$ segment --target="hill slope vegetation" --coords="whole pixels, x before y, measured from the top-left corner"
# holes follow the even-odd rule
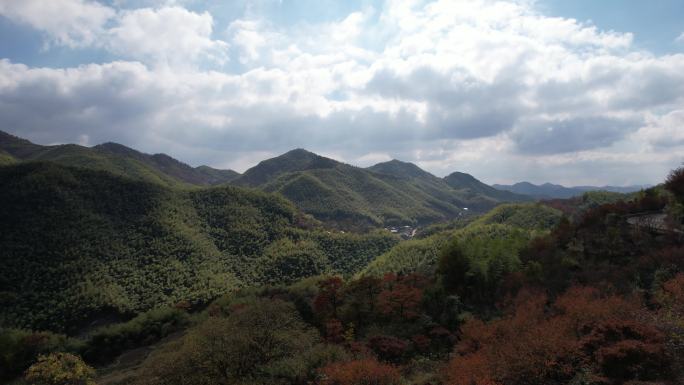
[[[55,330],[77,331],[95,319],[128,317],[156,306],[184,301],[199,305],[220,294],[244,285],[285,282],[320,273],[352,274],[365,265],[372,257],[385,251],[399,240],[387,233],[360,235],[324,232],[308,222],[291,203],[276,195],[228,186],[194,190],[171,189],[161,185],[117,176],[107,172],[61,166],[53,163],[33,162],[0,167],[0,212],[4,213],[0,226],[0,299],[3,309],[0,325]]]
[[[422,170],[413,164],[394,160],[363,169],[335,161],[298,148],[273,159],[263,161],[232,182],[237,185],[255,187],[271,192],[281,193],[301,209],[321,220],[341,226],[354,228],[379,225],[422,224],[458,217],[467,207],[477,211],[485,211],[508,198],[512,200],[525,200],[525,198],[491,189],[494,195],[472,189],[468,186],[451,185],[444,180]]]

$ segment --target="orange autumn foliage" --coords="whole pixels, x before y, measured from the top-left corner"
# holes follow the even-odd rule
[[[402,319],[413,319],[417,317],[419,313],[419,309],[423,295],[422,287],[425,283],[424,277],[414,274],[399,277],[393,274],[387,274],[383,279],[386,288],[379,294],[378,301],[378,307],[381,313],[387,316],[393,316]]]
[[[322,378],[321,385],[397,385],[401,384],[401,375],[398,369],[390,365],[380,363],[373,359],[365,359],[353,361],[333,363],[321,369]]]
[[[664,311],[677,316],[684,316],[684,274],[680,273],[673,278],[663,283],[662,287],[656,294],[656,301]]]
[[[318,295],[313,299],[313,310],[320,315],[331,316],[335,318],[337,317],[337,311],[342,301],[342,297],[341,290],[343,286],[343,280],[339,277],[330,277],[318,283],[319,291]]]
[[[597,368],[592,377],[604,379],[608,383],[616,383],[635,378],[654,378],[667,373],[667,358],[662,347],[663,339],[654,328],[640,323],[638,315],[640,308],[638,302],[612,295],[602,295],[595,289],[583,287],[573,287],[561,296],[549,307],[545,296],[523,291],[516,300],[508,316],[488,323],[477,320],[469,320],[462,328],[461,340],[456,349],[457,354],[447,366],[444,372],[445,383],[452,385],[496,385],[566,384],[586,367]],[[615,363],[622,359],[625,364],[621,369]]]

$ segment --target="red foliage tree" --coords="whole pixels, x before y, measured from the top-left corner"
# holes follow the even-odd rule
[[[581,341],[583,348],[600,367],[602,376],[619,381],[637,378],[644,380],[654,380],[669,373],[669,359],[666,352],[664,342],[664,335],[654,328],[632,320],[609,320],[602,323],[593,328],[590,334],[584,337]]]
[[[343,325],[341,321],[337,319],[331,319],[326,322],[325,327],[325,336],[327,341],[334,343],[341,343],[345,341],[344,334],[344,329]]]
[[[418,334],[411,337],[411,340],[418,351],[423,352],[427,351],[430,346],[431,342],[430,338],[422,334]]]
[[[339,277],[331,277],[318,282],[319,292],[313,301],[313,311],[323,318],[330,316],[337,318],[338,314],[337,313],[339,307],[342,301],[341,289],[343,286],[343,280]]]
[[[367,344],[369,348],[373,350],[380,359],[395,362],[400,360],[405,353],[408,347],[408,343],[401,339],[395,337],[383,335],[379,335],[370,338]]]
[[[489,358],[482,352],[479,351],[466,356],[461,356],[454,358],[444,370],[443,374],[447,380],[446,384],[479,385],[504,385],[494,379]]]
[[[520,293],[509,316],[487,323],[477,320],[469,320],[462,328],[462,338],[457,347],[458,355],[450,363],[445,371],[446,384],[463,385],[505,384],[509,385],[567,383],[584,368],[596,368],[592,374],[593,378],[602,378],[604,383],[622,383],[631,379],[667,380],[669,360],[665,353],[663,336],[652,327],[642,323],[639,302],[611,295],[603,295],[594,288],[576,287],[568,290],[549,307],[545,296],[524,291]]]
[[[360,329],[363,325],[371,320],[376,310],[378,296],[381,291],[381,279],[371,276],[365,276],[356,280],[350,282],[343,288],[343,295],[345,304],[342,317],[349,322],[355,322]]]
[[[322,378],[321,385],[400,385],[402,382],[399,370],[393,366],[380,363],[373,359],[366,359],[347,362],[339,362],[333,363],[321,369]]]
[[[383,282],[386,288],[378,295],[378,309],[383,315],[396,317],[400,319],[405,319],[409,320],[417,317],[419,313],[419,308],[423,295],[423,291],[422,287],[426,284],[427,280],[422,276],[415,274],[399,277],[389,274],[384,277]]]
[[[663,310],[673,315],[684,316],[684,274],[680,273],[673,278],[663,283],[662,287],[656,294],[656,300]]]
[[[380,293],[378,301],[378,307],[381,313],[385,315],[394,316],[400,319],[415,319],[419,314],[418,310],[423,294],[422,290],[402,284],[396,284],[390,289],[385,290]]]

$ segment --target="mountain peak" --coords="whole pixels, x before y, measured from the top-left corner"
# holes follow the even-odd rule
[[[262,161],[255,166],[249,169],[241,176],[235,180],[235,184],[250,186],[258,186],[266,182],[286,173],[316,169],[327,169],[334,168],[342,163],[322,156],[301,148],[296,148],[276,157]]]
[[[303,148],[295,148],[283,154],[283,155],[288,154],[301,154],[318,155],[314,153]]]
[[[470,174],[456,171],[457,172],[452,172],[452,173],[445,177],[445,180],[449,179],[452,180],[458,180],[470,182],[481,182]]]
[[[309,159],[322,158],[322,156],[307,150],[303,148],[297,148],[282,154],[275,158],[288,158],[305,159]]]
[[[487,196],[503,201],[516,202],[529,200],[527,197],[510,192],[497,190],[497,189],[482,182],[468,173],[458,172],[453,172],[444,178],[444,180],[448,185],[457,190],[467,189],[474,193],[478,193]]]
[[[485,186],[489,187],[471,175],[467,173],[459,172],[453,172],[450,174],[443,178],[451,187],[457,189],[468,188],[475,191],[479,190]]]
[[[378,173],[402,177],[427,177],[436,178],[431,174],[412,163],[402,161],[395,159],[393,159],[389,161],[379,163],[367,168],[369,170]]]

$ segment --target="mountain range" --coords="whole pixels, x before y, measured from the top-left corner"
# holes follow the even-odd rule
[[[39,145],[7,133],[0,131],[0,165],[31,161],[44,161],[108,172],[117,175],[170,187],[193,188],[230,184],[280,194],[295,204],[297,208],[334,227],[360,230],[371,227],[399,225],[420,225],[457,218],[467,212],[484,212],[501,203],[576,197],[588,191],[606,191],[624,193],[638,191],[649,186],[583,186],[569,187],[548,183],[537,185],[523,181],[512,185],[487,185],[469,174],[455,171],[443,178],[435,176],[413,164],[395,159],[364,168],[354,166],[321,156],[303,149],[296,149],[270,159],[265,160],[241,174],[232,170],[223,170],[205,166],[193,167],[165,154],[147,154],[117,143],[109,142],[90,147],[73,144]]]
[[[326,223],[345,229],[361,229],[371,227],[404,224],[425,224],[457,217],[467,211],[484,212],[503,202],[521,202],[533,200],[527,196],[492,188],[468,174],[456,172],[444,178],[439,178],[410,163],[394,160],[377,164],[367,168],[356,167],[300,149],[293,150],[274,158],[265,160],[241,174],[231,170],[220,170],[206,166],[192,167],[165,154],[146,154],[117,143],[106,143],[91,147],[70,144],[43,146],[0,131],[0,164],[31,161],[47,161],[65,165],[104,171],[117,175],[171,187],[191,188],[229,184],[281,194],[303,211]]]
[[[642,190],[652,186],[646,185],[620,186],[583,186],[567,187],[557,184],[545,183],[540,185],[536,185],[529,182],[521,182],[511,185],[494,184],[492,187],[502,191],[512,192],[518,194],[528,195],[536,199],[565,199],[580,196],[589,191],[605,191],[626,194]]]
[[[255,187],[270,192],[280,193],[304,211],[323,221],[339,224],[343,227],[406,224],[423,224],[456,217],[468,210],[485,211],[503,202],[518,202],[530,199],[518,194],[498,191],[470,176],[467,184],[459,182],[456,177],[439,178],[410,163],[394,160],[377,164],[367,168],[360,168],[326,158],[302,149],[296,149],[274,158],[262,161],[231,182],[237,186]]]
[[[228,182],[238,176],[237,172],[230,170],[219,170],[206,166],[202,166],[194,168],[165,154],[145,154],[117,143],[106,143],[91,147],[87,147],[74,144],[65,144],[42,146],[4,132],[0,131],[0,165],[23,161],[46,161],[58,163],[63,165],[81,167],[90,169],[107,171],[113,174],[175,187],[196,185],[201,186],[215,185]]]

